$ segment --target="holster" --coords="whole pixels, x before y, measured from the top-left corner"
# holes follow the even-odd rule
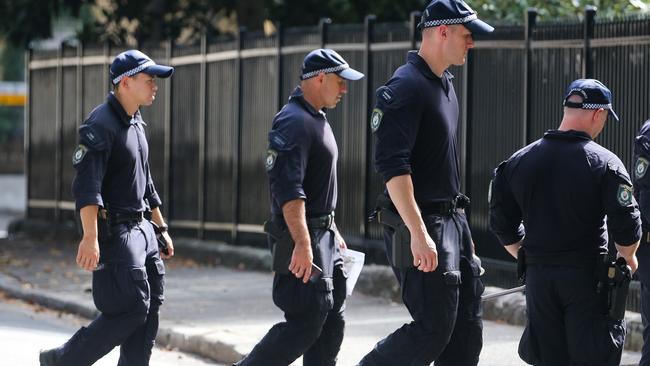
[[[632,277],[631,270],[624,258],[619,258],[614,261],[605,256],[603,264],[599,266],[599,279],[597,289],[606,311],[609,317],[614,320],[623,320],[625,315],[627,296],[629,291],[629,287]]]
[[[392,250],[390,254],[391,262],[392,266],[401,269],[407,269],[413,267],[413,257],[410,246],[410,233],[403,220],[395,211],[391,201],[385,194],[380,194],[377,200],[377,206],[375,212],[372,216],[381,224],[388,226],[393,230],[392,239]]]
[[[289,230],[283,228],[276,222],[272,220],[267,220],[264,224],[264,231],[273,238],[275,242],[272,248],[272,270],[280,274],[288,274],[289,270],[288,268],[291,261],[294,246],[294,242],[290,234]]]
[[[111,239],[111,225],[110,218],[108,212],[106,208],[100,207],[97,214],[98,238],[99,240],[103,240],[110,241]]]
[[[627,297],[632,276],[631,274],[631,270],[624,258],[618,258],[613,264],[608,271],[608,278],[612,284],[611,286],[610,301],[611,305],[609,311],[610,318],[617,320],[623,320],[625,315]]]

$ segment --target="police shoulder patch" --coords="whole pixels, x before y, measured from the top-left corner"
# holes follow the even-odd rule
[[[636,162],[635,167],[635,175],[636,179],[640,179],[644,177],[650,164],[650,163],[647,159],[643,157],[639,157]]]
[[[377,98],[385,104],[389,104],[392,103],[395,97],[394,92],[387,86],[381,86],[377,91]]]
[[[269,132],[269,141],[272,147],[277,147],[275,148],[283,149],[287,144],[287,139],[280,131],[276,130],[273,130]]]
[[[617,197],[618,203],[622,206],[627,206],[631,204],[633,195],[632,192],[632,187],[626,184],[619,184],[619,187],[617,193]]]
[[[268,171],[272,170],[275,164],[277,157],[277,152],[274,150],[270,149],[266,151],[268,152],[267,153],[265,161],[266,170]]]
[[[85,147],[89,150],[94,151],[102,151],[108,148],[109,144],[108,138],[108,134],[104,131],[103,131],[98,127],[85,124],[79,127],[79,142]]]
[[[73,165],[76,165],[82,161],[86,154],[88,150],[86,146],[82,144],[80,144],[75,150],[72,157],[72,161]]]
[[[378,129],[381,123],[381,121],[383,117],[383,113],[380,109],[376,108],[372,110],[372,113],[370,123],[371,128],[372,132],[376,132]]]

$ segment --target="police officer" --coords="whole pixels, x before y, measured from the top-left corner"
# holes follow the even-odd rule
[[[650,319],[650,244],[650,222],[650,176],[647,172],[650,162],[650,119],[643,124],[635,141],[634,193],[639,205],[641,214],[643,233],[638,251],[638,255],[639,265],[637,274],[641,284],[641,314],[644,327],[643,335],[644,345],[642,351],[642,357],[640,362],[640,366],[650,366],[650,327],[648,326]]]
[[[41,352],[40,361],[42,366],[69,365],[81,366],[93,364],[116,346],[121,345],[119,365],[148,365],[158,328],[159,307],[162,303],[165,267],[162,261],[153,224],[145,219],[146,211],[151,210],[151,219],[158,227],[167,243],[168,257],[173,256],[173,244],[166,231],[167,227],[159,208],[162,203],[153,184],[148,163],[148,146],[139,107],[153,104],[157,89],[155,77],[167,78],[173,74],[173,67],[158,65],[145,54],[135,49],[118,54],[110,65],[110,75],[114,89],[105,102],[94,109],[79,129],[79,144],[72,157],[72,162],[76,170],[72,190],[81,219],[83,234],[76,259],[78,266],[93,273],[93,300],[101,314],[93,322],[77,331],[69,341],[59,348]]]
[[[303,365],[335,365],[344,333],[344,309],[346,290],[340,250],[345,244],[334,223],[334,211],[337,199],[337,186],[336,169],[338,150],[334,136],[323,109],[335,107],[347,91],[346,80],[359,80],[363,74],[351,68],[341,56],[331,49],[318,49],[308,53],[303,62],[300,86],[293,91],[288,102],[274,118],[269,136],[269,145],[266,161],[266,168],[269,179],[271,204],[271,217],[267,225],[277,228],[278,234],[269,229],[269,244],[274,254],[274,263],[281,263],[276,269],[273,285],[273,301],[284,313],[286,321],[273,326],[247,357],[235,365],[287,366],[303,354]],[[281,246],[290,247],[283,259]]]
[[[528,324],[520,343],[520,355],[524,361],[536,365],[619,365],[625,334],[624,321],[610,319],[598,293],[597,278],[598,258],[608,251],[608,233],[613,238],[619,256],[623,257],[634,271],[638,267],[635,253],[641,233],[639,214],[628,174],[620,159],[613,153],[593,141],[602,130],[609,114],[618,121],[618,117],[612,109],[612,94],[606,86],[594,79],[580,79],[571,83],[565,93],[563,118],[558,129],[546,132],[544,137],[521,149],[496,168],[490,191],[490,227],[510,254],[516,257],[521,246],[525,249]]]
[[[404,250],[413,255],[413,262],[407,266],[399,266],[394,257],[389,259],[402,290],[402,298],[414,321],[401,327],[381,341],[359,362],[360,366],[428,365],[435,360],[437,365],[476,365],[482,345],[482,327],[480,297],[483,291],[478,258],[474,256],[473,242],[464,210],[469,200],[460,193],[460,185],[457,137],[459,106],[448,66],[464,64],[468,50],[474,46],[472,34],[485,34],[494,31],[491,26],[478,19],[476,13],[462,0],[434,0],[425,9],[419,27],[423,30],[420,50],[408,52],[406,64],[397,69],[390,80],[376,91],[377,103],[369,122],[376,138],[375,167],[384,179],[392,204],[408,229],[411,244]],[[386,227],[384,233],[387,252],[391,253],[398,244],[392,228]]]

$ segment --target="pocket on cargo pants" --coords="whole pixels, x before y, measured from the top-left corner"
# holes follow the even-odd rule
[[[146,303],[148,307],[150,292],[147,280],[147,273],[145,267],[131,268],[107,265],[103,268],[93,272],[93,298],[95,305],[99,311],[106,315],[113,315],[128,312],[139,303]]]

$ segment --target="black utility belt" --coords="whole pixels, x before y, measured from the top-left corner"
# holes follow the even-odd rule
[[[464,208],[441,208],[440,210],[434,209],[435,210],[429,209],[421,209],[421,216],[425,217],[428,216],[439,216],[450,215],[456,213],[465,213]]]
[[[146,219],[151,219],[151,213],[147,211],[148,212],[129,212],[125,213],[117,212],[111,212],[105,209],[100,209],[98,212],[98,217],[101,219],[106,220],[112,225],[116,225],[124,223],[133,222],[140,222]]]
[[[311,229],[329,229],[334,222],[334,213],[325,215],[312,217],[307,217],[306,220],[307,226]],[[282,215],[273,215],[272,221],[279,223],[281,226],[286,227],[286,223]]]
[[[443,215],[455,213],[460,213],[464,212],[464,209],[469,207],[470,201],[468,197],[462,194],[457,194],[453,199],[449,201],[445,201],[429,202],[419,205],[420,210],[422,215],[426,216],[433,215]]]

